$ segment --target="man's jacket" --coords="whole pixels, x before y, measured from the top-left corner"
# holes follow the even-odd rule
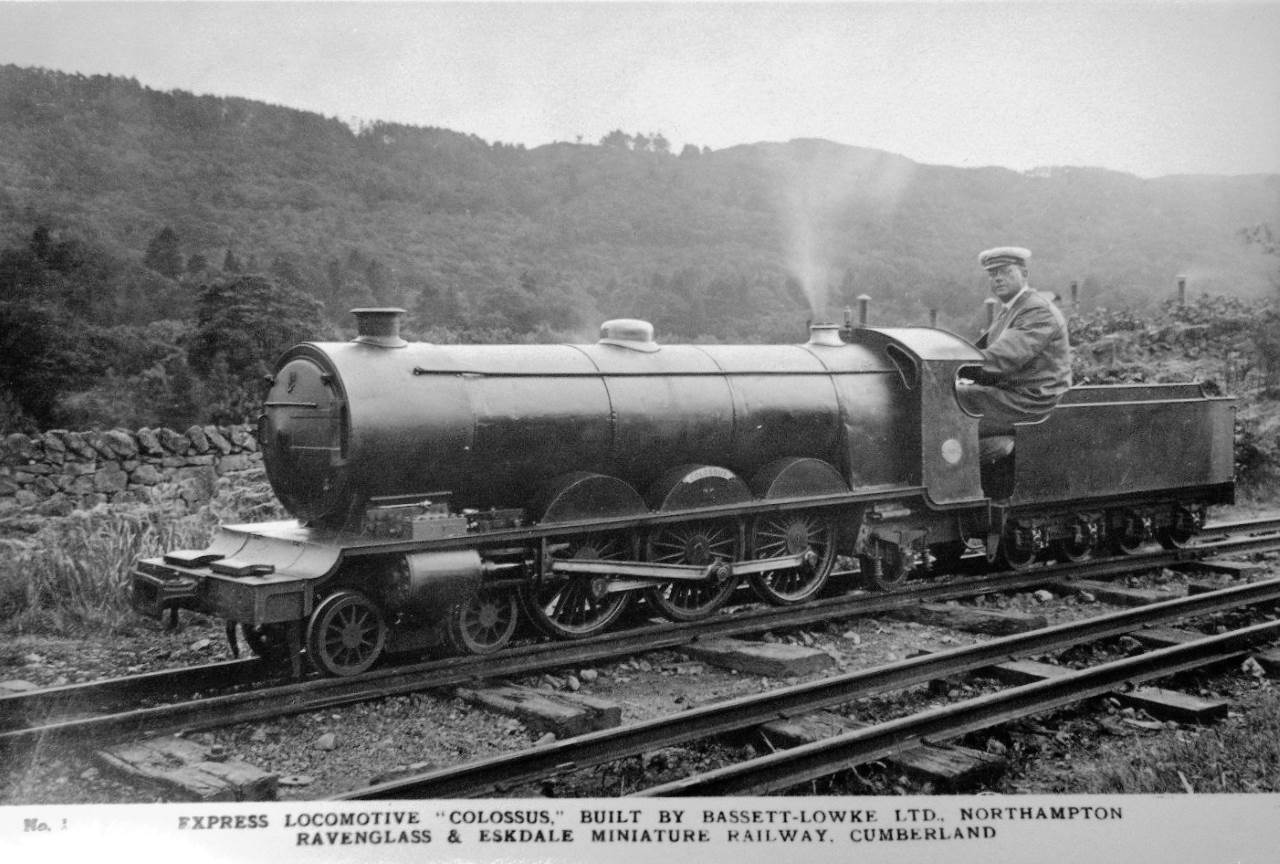
[[[1049,411],[1071,385],[1071,364],[1067,325],[1064,315],[1048,297],[1029,288],[1015,299],[1011,307],[1001,312],[976,344],[984,357],[983,370],[996,378],[995,389],[1012,410],[1036,414]]]

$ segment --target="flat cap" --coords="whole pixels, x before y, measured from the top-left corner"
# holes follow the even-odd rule
[[[1001,267],[1008,264],[1015,264],[1026,268],[1031,253],[1028,249],[1020,247],[997,247],[982,252],[979,256],[979,263],[985,269],[989,270]]]

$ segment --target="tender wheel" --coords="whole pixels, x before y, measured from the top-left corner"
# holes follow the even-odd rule
[[[1096,537],[1095,532],[1091,532],[1089,524],[1081,520],[1077,520],[1072,523],[1072,536],[1060,538],[1054,541],[1053,552],[1056,559],[1063,563],[1079,563],[1089,559],[1093,556]]]
[[[287,625],[280,623],[259,625],[240,624],[240,630],[245,642],[254,655],[270,663],[278,663],[289,659],[289,648],[287,630]]]
[[[1163,548],[1171,550],[1184,548],[1193,539],[1199,528],[1194,514],[1186,508],[1180,506],[1175,509],[1172,524],[1164,525],[1157,529],[1156,536],[1158,541]]]
[[[1037,550],[1029,529],[1023,528],[1010,521],[1003,532],[997,553],[997,562],[1007,568],[1013,570],[1024,570],[1035,564],[1037,556]]]
[[[962,540],[934,544],[929,547],[929,552],[933,559],[931,566],[931,573],[935,575],[947,575],[955,573],[960,567],[964,555],[968,547]]]
[[[751,583],[754,590],[764,600],[775,605],[791,605],[803,602],[817,595],[825,585],[833,569],[836,557],[836,527],[832,521],[816,513],[779,513],[760,517],[753,524],[751,541],[752,557],[762,559],[810,553],[811,560],[799,567],[752,574]]]
[[[518,622],[518,599],[512,591],[482,590],[466,601],[456,605],[449,611],[446,632],[451,647],[458,653],[480,655],[492,653],[506,647],[516,630]]]
[[[1138,553],[1146,542],[1148,533],[1146,524],[1142,518],[1133,512],[1125,512],[1120,522],[1118,530],[1112,535],[1112,542],[1116,552],[1123,555],[1132,555]]]
[[[1013,546],[1002,545],[999,554],[999,562],[1008,569],[1017,571],[1027,569],[1034,565],[1036,561],[1036,554],[1034,550],[1028,550]]]
[[[907,581],[913,568],[908,556],[904,555],[900,547],[891,543],[878,542],[878,555],[858,555],[859,567],[865,582],[871,587],[878,590],[891,590],[900,586]]]
[[[381,611],[361,593],[343,589],[325,598],[314,610],[307,627],[307,652],[312,664],[323,673],[335,676],[347,676],[359,674],[369,669],[379,658],[385,645],[386,627]]]
[[[629,602],[630,592],[606,593],[607,581],[604,577],[580,575],[560,577],[548,572],[521,592],[521,600],[529,619],[548,636],[560,639],[580,639],[601,632],[617,619]],[[630,542],[625,535],[602,535],[576,537],[565,547],[556,551],[554,556],[563,558],[616,560],[629,558]]]
[[[709,565],[716,560],[735,561],[741,556],[739,527],[733,522],[699,522],[669,525],[654,532],[647,541],[647,560],[655,563]],[[671,620],[682,622],[699,620],[709,616],[727,601],[738,585],[739,578],[731,575],[726,578],[694,582],[669,582],[647,589],[647,601],[661,614]]]

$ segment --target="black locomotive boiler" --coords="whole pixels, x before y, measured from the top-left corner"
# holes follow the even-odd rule
[[[183,607],[224,619],[260,654],[306,658],[325,674],[357,674],[385,653],[440,644],[471,654],[499,650],[526,620],[553,638],[580,638],[607,629],[632,602],[672,620],[693,621],[712,614],[745,582],[770,604],[793,604],[811,599],[826,587],[838,554],[857,557],[864,582],[884,588],[982,545],[991,561],[1022,568],[1048,553],[1073,561],[1107,548],[1130,552],[1149,540],[1184,544],[1203,523],[1206,506],[1232,501],[1232,400],[1206,396],[1198,384],[1076,387],[1045,421],[1018,426],[1012,472],[985,478],[978,462],[978,421],[956,401],[956,381],[965,367],[981,363],[977,349],[953,334],[938,329],[814,326],[807,344],[770,346],[658,345],[647,322],[624,319],[606,322],[596,344],[471,346],[407,343],[399,335],[400,310],[356,310],[359,336],[347,343],[300,343],[279,359],[260,420],[259,439],[272,489],[297,520],[222,527],[207,548],[140,560],[132,573],[134,606],[148,615]]]

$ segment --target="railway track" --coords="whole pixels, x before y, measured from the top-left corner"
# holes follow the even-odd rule
[[[932,740],[943,741],[1023,717],[1038,714],[1101,695],[1122,687],[1245,656],[1251,646],[1280,637],[1280,621],[1269,621],[1181,645],[1169,647],[919,713],[740,763],[638,792],[643,797],[767,794],[888,756]]]
[[[1249,605],[1280,602],[1280,578],[1223,589],[989,641],[688,710],[676,715],[578,736],[525,751],[402,778],[337,796],[343,800],[431,797],[474,797],[504,793],[522,785],[697,739],[744,729],[781,717],[790,717],[980,669],[1014,658],[1058,651],[1151,626]],[[1129,659],[1108,672],[1089,671],[1064,679],[1007,691],[1007,698],[973,700],[972,710],[948,706],[939,717],[920,715],[918,728],[898,721],[878,738],[874,727],[827,751],[810,744],[815,756],[800,755],[785,759],[786,750],[738,772],[691,779],[654,790],[652,794],[714,794],[774,791],[817,776],[820,765],[827,774],[848,763],[849,752],[869,762],[929,737],[953,737],[1018,716],[1017,712],[1033,713],[1113,689],[1118,683],[1168,675],[1194,665],[1208,663],[1239,652],[1242,641],[1280,634],[1280,621]]]
[[[1017,591],[1071,578],[1100,578],[1212,556],[1280,547],[1280,517],[1209,526],[1205,542],[1179,550],[1149,550],[1136,555],[1080,564],[1038,566],[1029,570],[909,584],[892,592],[838,596],[790,608],[761,608],[687,624],[651,625],[573,642],[542,643],[515,648],[497,657],[457,657],[376,670],[347,678],[321,678],[248,689],[269,671],[260,660],[242,660],[0,696],[0,747],[69,739],[103,741],[128,736],[157,735],[255,721],[498,677],[526,675],[561,667],[685,645],[700,639],[752,634],[778,628],[801,627],[843,618],[876,615],[916,603],[958,599],[990,593]]]

